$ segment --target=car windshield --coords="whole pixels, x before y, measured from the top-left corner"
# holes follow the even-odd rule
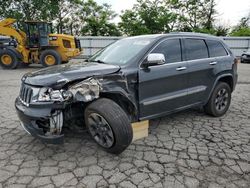
[[[153,38],[135,38],[131,37],[133,38],[128,38],[122,39],[110,45],[104,49],[99,52],[97,52],[94,56],[89,59],[89,61],[93,61],[101,63],[110,64],[123,65],[129,62],[140,52],[153,41]]]

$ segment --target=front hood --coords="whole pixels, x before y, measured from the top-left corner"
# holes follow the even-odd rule
[[[68,82],[76,80],[84,79],[92,76],[105,75],[109,74],[114,73],[120,70],[120,67],[117,65],[113,65],[103,64],[91,62],[81,62],[77,63],[70,63],[51,67],[42,69],[38,71],[28,73],[23,76],[22,81],[28,84],[35,86],[52,86],[64,80],[68,81]]]

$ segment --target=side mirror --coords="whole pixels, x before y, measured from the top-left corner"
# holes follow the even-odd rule
[[[161,65],[165,63],[165,58],[164,54],[158,53],[153,53],[149,54],[147,58],[147,62],[145,63],[147,67],[148,66]]]

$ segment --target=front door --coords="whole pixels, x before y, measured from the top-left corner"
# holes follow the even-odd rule
[[[146,68],[140,68],[139,73],[139,97],[140,115],[140,119],[148,119],[160,116],[179,109],[188,105],[187,98],[187,86],[188,82],[187,77],[187,63],[182,61],[181,44],[180,39],[177,38],[173,39],[166,39],[158,44],[150,53],[160,53],[164,54],[166,60],[165,64],[161,65],[157,65]]]
[[[38,23],[39,33],[40,39],[39,37],[40,42],[40,46],[42,47],[47,46],[49,46],[49,37],[48,28],[48,24],[46,23],[41,22],[43,23]]]
[[[28,46],[32,48],[38,48],[39,46],[39,32],[38,27],[36,23],[33,23],[27,22],[27,32],[28,42]]]

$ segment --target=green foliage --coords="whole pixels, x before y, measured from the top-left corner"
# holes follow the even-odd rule
[[[82,7],[80,11],[77,14],[79,17],[81,25],[80,32],[83,35],[100,36],[98,35],[105,36],[117,36],[121,35],[115,24],[110,21],[117,16],[113,10],[112,12],[111,6],[107,4],[99,5],[96,2],[92,0],[88,0],[88,1],[82,3]]]
[[[0,0],[0,19],[8,18],[8,17],[17,19],[18,20],[37,20],[52,21],[56,27],[58,33],[68,33],[76,35],[102,35],[106,36],[110,35],[115,36],[121,35],[115,24],[110,21],[117,15],[111,10],[111,6],[107,4],[99,5],[93,0],[85,0],[87,1],[79,0],[20,0]]]
[[[77,12],[80,10],[81,2],[83,1],[77,0],[55,0],[55,3],[56,7],[54,10],[54,17],[53,21],[57,28],[57,32],[60,33],[68,33],[73,34],[73,23],[78,21],[77,17],[76,16]]]
[[[36,0],[0,0],[0,17],[1,19],[9,17],[14,18],[18,20],[45,20],[45,21],[53,19],[53,13],[55,12],[56,8],[56,1],[52,0],[42,0],[44,1]]]
[[[201,28],[197,28],[192,31],[195,32],[196,32],[209,34],[217,36],[226,36],[229,30],[230,29],[226,27],[219,25],[221,26],[216,26],[209,29],[208,29],[205,27]]]
[[[208,31],[212,29],[214,20],[217,13],[215,9],[216,3],[215,5],[215,0],[166,0],[170,7],[172,12],[175,12],[178,16],[178,22],[176,26],[176,29],[182,31],[194,31],[200,28],[202,28],[203,31],[207,30]]]
[[[119,28],[127,35],[137,35],[150,33],[151,34],[157,33],[168,32],[172,30],[178,16],[174,13],[169,11],[168,6],[165,1],[161,0],[137,0],[137,4],[131,9],[133,10],[126,10],[121,16],[121,20],[122,20],[119,24]]]
[[[217,33],[214,30],[213,24],[217,13],[215,9],[215,0],[137,0],[137,4],[133,8],[132,10],[125,10],[121,16],[121,23],[119,23],[120,29],[127,35],[134,35],[152,33],[164,33],[172,31],[185,31],[189,32],[194,31],[198,31],[208,33]]]
[[[230,36],[250,36],[250,27],[243,27],[239,28],[237,30],[233,30],[230,34]]]
[[[246,17],[241,18],[241,19],[238,25],[234,28],[230,34],[232,36],[250,36],[250,14]]]
[[[221,25],[216,27],[215,20],[217,13],[215,8],[216,6],[215,0],[138,0],[131,10],[125,10],[120,17],[121,21],[117,26],[112,20],[117,16],[109,4],[100,5],[94,0],[13,0],[0,0],[0,20],[8,17],[17,19],[18,20],[37,20],[52,21],[57,30],[58,33],[66,33],[74,35],[109,36],[118,36],[122,34],[129,35],[137,35],[148,34],[165,33],[173,31],[200,32],[220,36],[224,36],[228,34],[229,29]],[[249,26],[250,16],[242,18],[237,26],[233,28],[230,35],[235,36],[250,36]]]

